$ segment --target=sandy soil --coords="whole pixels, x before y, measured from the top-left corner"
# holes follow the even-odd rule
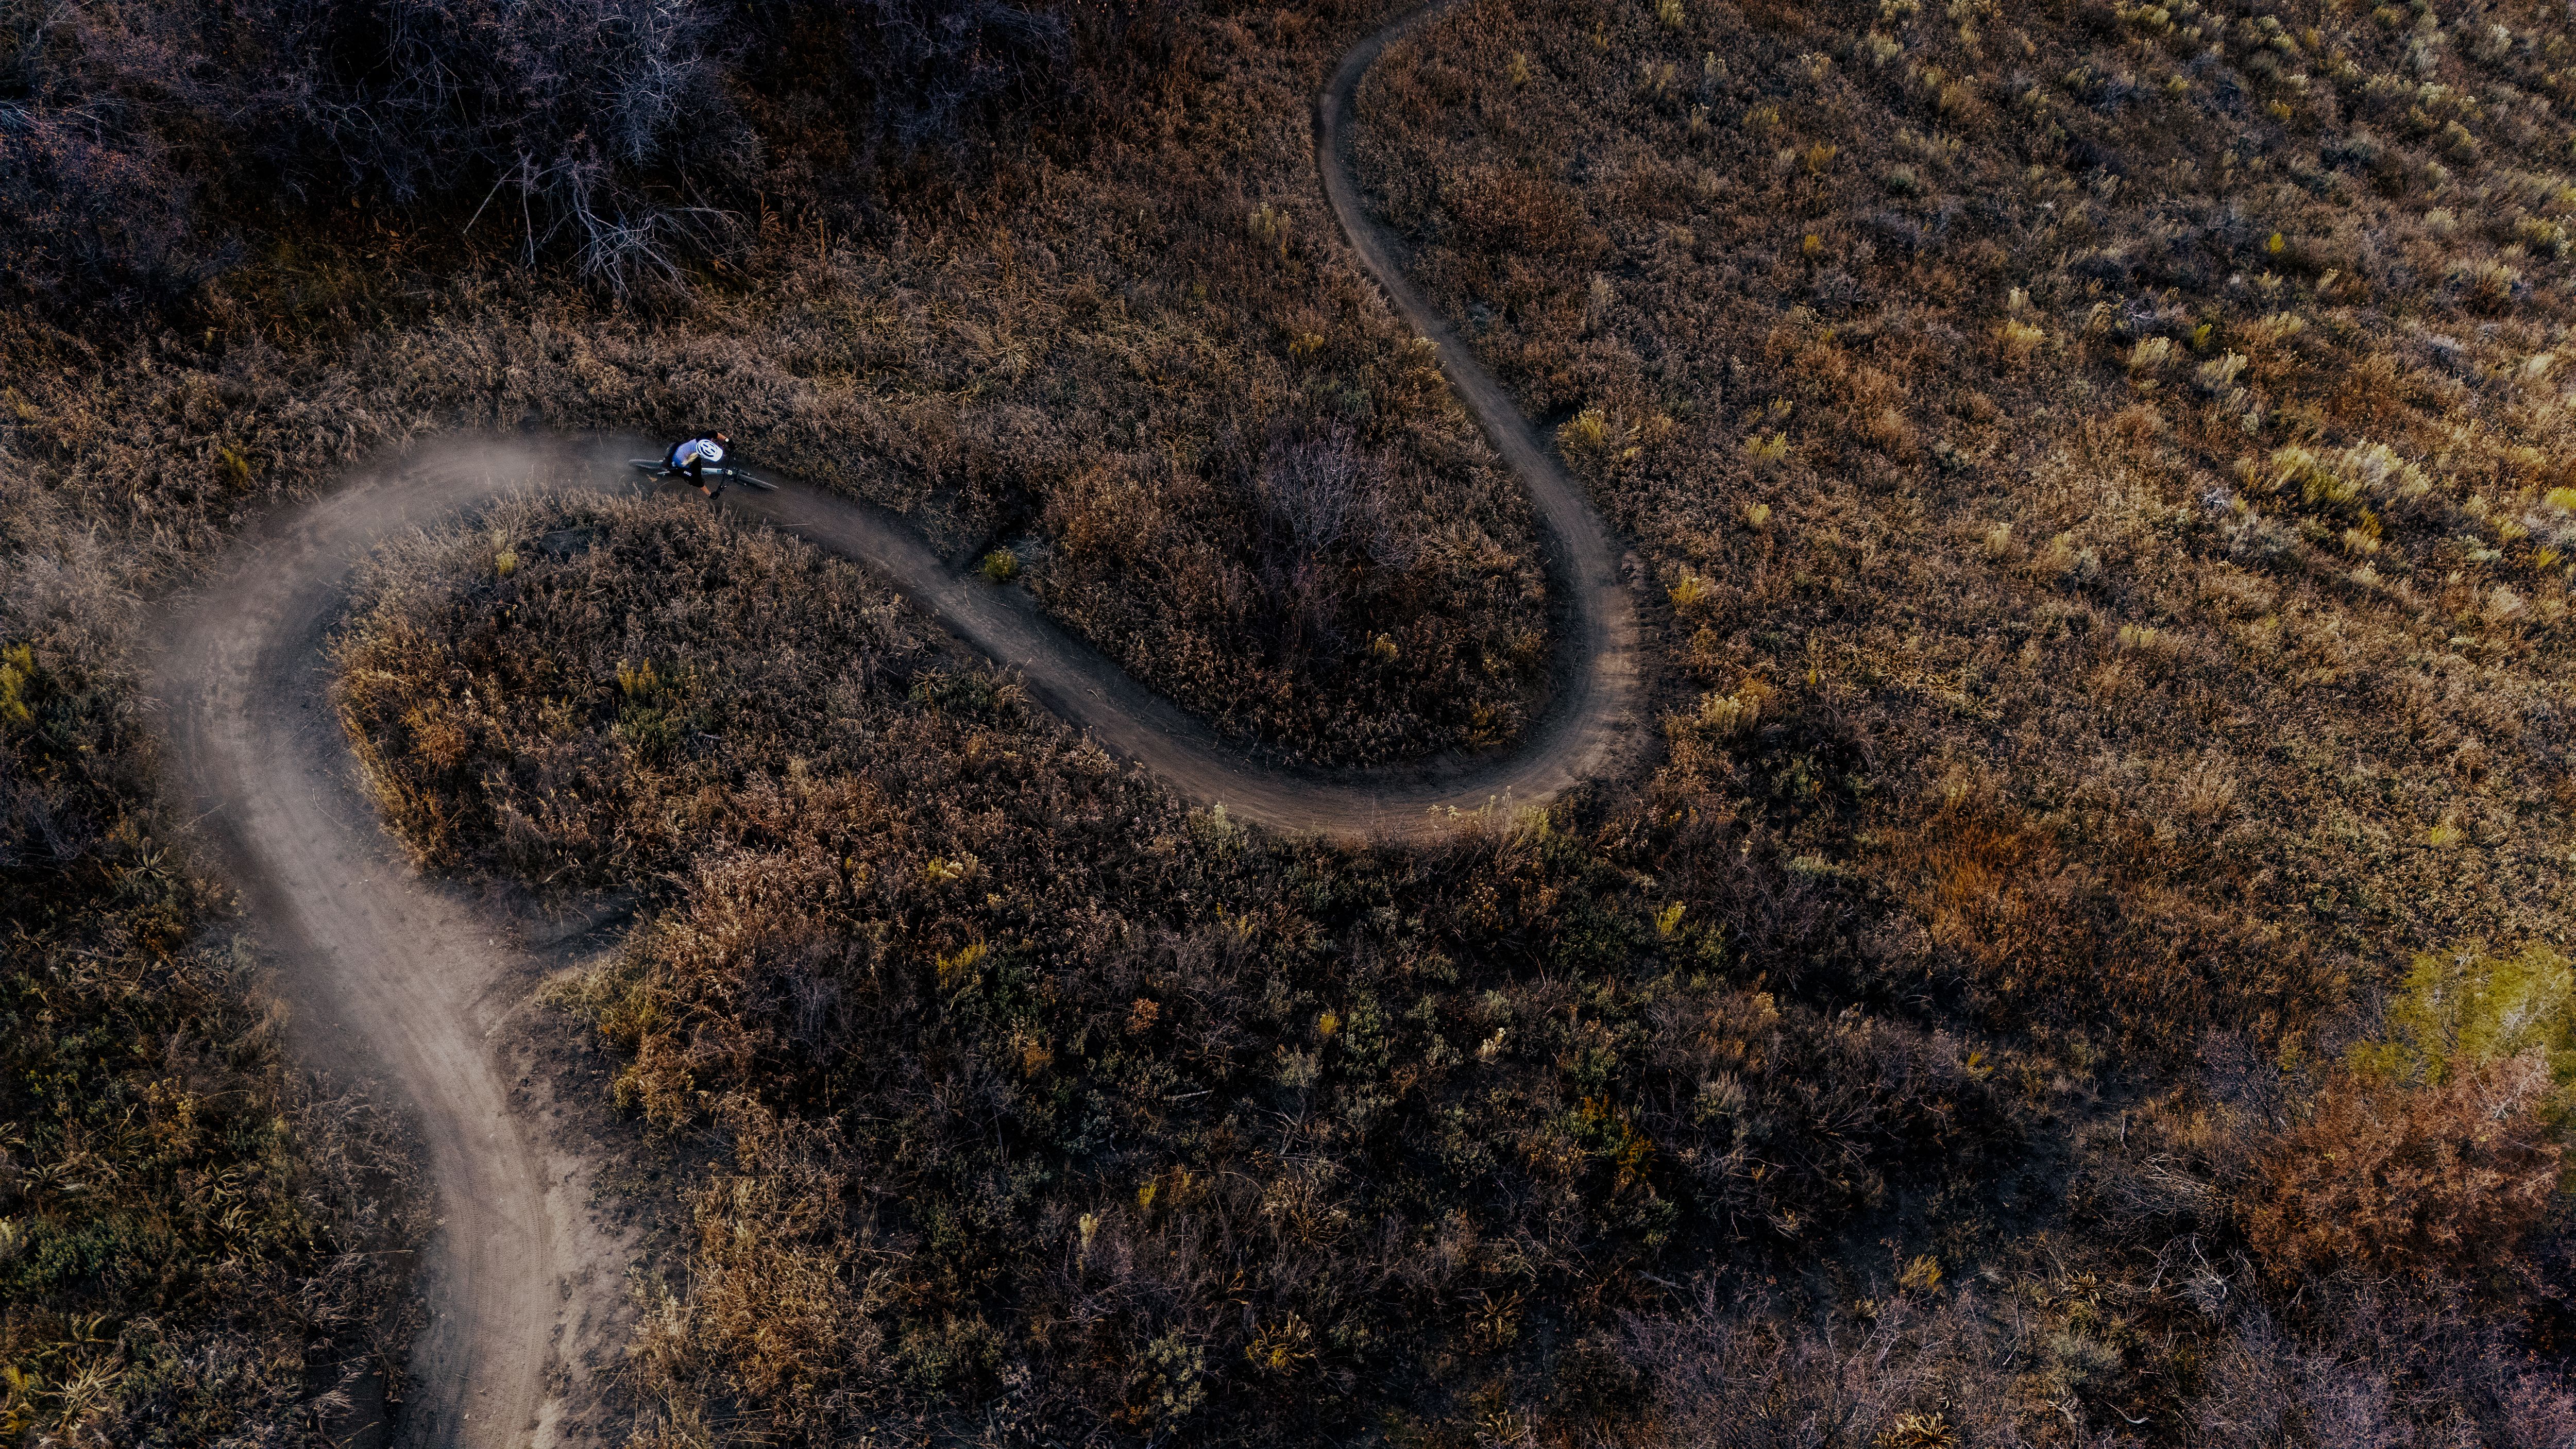
[[[172,601],[160,633],[155,694],[167,707],[173,785],[203,812],[204,828],[277,965],[299,1055],[343,1075],[387,1080],[414,1112],[439,1198],[439,1230],[423,1259],[429,1323],[415,1351],[403,1443],[503,1447],[595,1442],[627,1322],[625,1278],[654,1229],[629,1192],[602,1186],[622,1169],[583,1145],[612,1129],[546,1069],[562,1055],[527,1018],[529,992],[564,949],[544,923],[417,874],[385,835],[327,701],[326,632],[342,614],[355,570],[377,540],[454,517],[552,476],[611,491],[646,486],[623,462],[659,446],[633,438],[448,436],[375,463],[324,498],[278,515],[232,548],[207,583]],[[1644,741],[1639,618],[1628,574],[1602,522],[1502,389],[1400,275],[1388,240],[1365,215],[1345,158],[1354,92],[1377,52],[1436,4],[1374,35],[1347,56],[1319,105],[1318,140],[1329,197],[1358,254],[1399,315],[1439,347],[1453,385],[1535,501],[1559,606],[1553,701],[1515,753],[1364,772],[1291,772],[1267,768],[1046,620],[1023,589],[997,587],[941,558],[901,517],[789,480],[774,494],[731,492],[721,506],[800,535],[868,567],[965,643],[1018,673],[1039,701],[1189,797],[1274,829],[1406,837],[1442,830],[1454,812],[1534,804],[1622,767]]]

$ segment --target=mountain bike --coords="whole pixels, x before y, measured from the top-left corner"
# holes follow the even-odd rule
[[[735,482],[758,491],[776,491],[777,484],[757,477],[737,467],[719,465],[703,467],[702,474],[709,483],[719,486]],[[630,465],[647,478],[657,482],[669,479],[690,479],[687,471],[670,468],[667,459],[630,459]]]

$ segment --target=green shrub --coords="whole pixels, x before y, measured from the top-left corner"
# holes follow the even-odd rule
[[[2402,1085],[2442,1085],[2471,1069],[2526,1055],[2538,1057],[2559,1089],[2576,1086],[2576,969],[2553,948],[2533,943],[2512,956],[2490,956],[2473,949],[2419,955],[2386,1008],[2380,1038],[2351,1050],[2350,1069],[2373,1080]]]

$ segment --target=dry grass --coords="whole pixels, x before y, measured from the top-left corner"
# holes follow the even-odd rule
[[[2383,83],[2416,43],[2355,12],[2234,16],[2088,20],[1890,7],[1761,15],[1697,6],[1677,31],[1649,9],[1483,3],[1461,9],[1390,54],[1367,90],[1364,163],[1389,215],[1419,242],[1418,271],[1535,409],[1664,422],[1635,452],[1569,451],[1600,497],[1689,589],[1675,594],[1677,655],[1716,700],[1752,681],[1833,710],[1875,756],[1869,805],[1793,842],[1899,898],[1935,945],[1935,965],[2008,1019],[2075,1020],[2186,1051],[2213,1022],[2293,1037],[2336,1008],[2352,979],[2457,937],[2553,938],[2566,927],[2546,877],[2562,862],[2565,515],[2545,500],[2567,440],[2549,349],[2569,303],[2563,285],[2527,286],[2500,322],[2445,279],[2530,260],[2513,218],[2555,215],[2565,130],[2537,99],[2544,26],[2487,59],[2483,26],[2406,78],[2407,104],[2469,106],[2497,136],[2474,171],[2437,157]],[[1549,228],[1497,220],[1501,195],[1547,196]],[[2284,95],[2296,114],[2244,131],[2229,108]],[[1475,59],[1521,52],[1531,77]]]
[[[185,867],[187,827],[154,802],[151,749],[118,627],[131,619],[132,600],[112,587],[106,555],[65,534],[41,502],[16,498],[0,515],[0,535],[45,542],[17,555],[0,626],[0,828],[0,1200],[0,1437],[14,1444],[207,1443],[238,1439],[321,1447],[348,1434],[352,1393],[398,1389],[414,1314],[405,1286],[408,1249],[427,1227],[398,1131],[369,1096],[291,1073],[278,1045],[278,1020],[253,993],[254,954],[216,931],[224,901]]]
[[[1854,1426],[1854,1443],[2078,1442],[2069,1423],[2413,1425],[2453,1403],[2498,1434],[2544,1433],[2571,1409],[2484,1315],[2534,1280],[2527,1235],[2557,1208],[2545,1059],[2515,1055],[2565,1038],[2563,972],[2541,956],[2428,980],[2352,1070],[2210,1034],[2194,1071],[2120,1062],[2075,1033],[1999,1039],[1925,1028],[1952,1013],[1906,984],[1950,952],[1976,963],[1970,1014],[2026,1014],[2030,995],[2081,990],[2079,948],[2116,957],[2135,884],[2078,881],[2066,841],[1964,788],[1916,846],[1920,891],[1856,910],[1851,875],[1823,857],[1781,857],[1784,824],[1843,808],[1866,761],[1838,717],[1754,686],[1676,728],[1674,765],[1632,806],[1480,828],[1426,856],[1341,855],[1187,813],[902,631],[851,569],[680,505],[577,500],[523,506],[390,552],[341,646],[345,707],[416,838],[471,847],[441,858],[540,875],[585,860],[662,881],[651,926],[562,998],[627,1053],[620,1100],[666,1128],[721,1127],[735,1161],[692,1192],[688,1292],[652,1289],[636,1367],[649,1443],[690,1443],[752,1423],[807,1443],[855,1431],[932,1439],[1005,1411],[1031,1432],[1235,1442],[1338,1440],[1374,1421],[1424,1435],[1579,1434],[1644,1445],[1693,1429],[1786,1444],[1820,1412]],[[464,753],[422,752],[424,705],[474,700]],[[2421,1343],[2401,1391],[2375,1399],[2344,1364]],[[2203,772],[2186,792],[2199,818],[2232,808],[2229,780]],[[675,750],[645,713],[727,720]],[[1810,1284],[1807,1307],[1730,1287],[1756,1277]],[[753,664],[734,634],[758,618],[776,664]],[[512,814],[524,802],[579,794],[582,810]],[[1706,781],[1722,767],[1755,793],[1731,801]],[[2482,1128],[2509,1077],[2511,1122]]]
[[[530,505],[391,556],[343,643],[344,707],[402,834],[437,867],[647,889],[649,924],[566,998],[626,1053],[620,1099],[667,1130],[729,1133],[733,1163],[689,1191],[693,1245],[646,1294],[640,1443],[1040,1437],[1223,1442],[1966,1444],[2562,1442],[2568,1434],[2559,1035],[2491,1031],[2441,1001],[2540,1001],[2539,967],[2436,1001],[2403,968],[2418,952],[2565,938],[2567,449],[2563,22],[2539,9],[1857,6],[1477,2],[1390,52],[1364,98],[1363,165],[1430,285],[1635,540],[1682,680],[1656,776],[1420,854],[1344,854],[1187,813],[923,638],[852,571],[679,509]],[[962,564],[1006,548],[1049,604],[1161,689],[1286,753],[1370,759],[1457,743],[1529,700],[1543,616],[1518,499],[1335,248],[1306,157],[1308,96],[1360,18],[1281,11],[1176,20],[1172,58],[1082,159],[1033,146],[974,193],[900,204],[867,233],[760,223],[748,273],[706,274],[687,315],[640,320],[498,276],[417,278],[399,233],[244,268],[205,298],[214,336],[163,336],[116,354],[13,320],[0,437],[59,510],[7,515],[13,565],[93,529],[133,550],[121,578],[190,563],[250,506],[377,442],[455,420],[737,424],[756,455],[913,510]]]
[[[1721,934],[1632,892],[1632,875],[1546,823],[1496,824],[1427,857],[1364,857],[1257,837],[1217,815],[1191,813],[1022,705],[1007,685],[931,652],[852,569],[781,538],[732,532],[689,505],[569,501],[520,507],[388,554],[340,644],[343,710],[405,833],[434,864],[494,867],[539,879],[659,879],[653,923],[566,998],[627,1054],[619,1100],[668,1129],[714,1124],[733,1134],[735,1165],[693,1190],[692,1292],[656,1307],[640,1373],[668,1435],[732,1402],[795,1437],[946,1433],[1004,1405],[1038,1433],[1188,1434],[1202,1443],[1337,1439],[1393,1416],[1432,1431],[1482,1414],[1469,1390],[1436,1384],[1463,1363],[1496,1394],[1617,1369],[1620,1315],[1740,1253],[1799,1250],[1925,1183],[1960,1186],[2005,1127],[1956,1040],[1890,1020],[1827,1017],[1724,971]]]
[[[418,274],[425,236],[379,218],[366,240],[326,244],[211,281],[198,300],[205,326],[113,353],[23,317],[0,323],[12,373],[0,394],[0,429],[35,480],[165,563],[195,554],[266,496],[313,488],[335,467],[386,442],[455,423],[675,430],[723,422],[750,457],[910,512],[961,565],[1004,543],[1050,610],[1141,678],[1233,733],[1294,759],[1383,760],[1513,741],[1546,672],[1546,601],[1525,502],[1439,380],[1433,358],[1394,322],[1341,250],[1314,168],[1304,108],[1339,32],[1285,12],[1183,26],[1167,77],[1125,99],[1131,123],[1092,145],[1020,152],[972,198],[929,199],[870,234],[761,216],[744,266],[709,272],[678,313],[635,315],[502,276]]]
[[[1669,722],[1668,809],[1763,822],[1792,875],[1856,919],[1857,952],[1801,962],[1802,989],[1889,995],[2047,1047],[2057,1090],[2154,1099],[2119,1125],[2178,1114],[2170,1157],[2114,1152],[2100,1169],[2106,1216],[2073,1199],[2105,1283],[2141,1293],[2243,1193],[2253,1252],[2286,1266],[2305,1315],[2270,1342],[2306,1353],[2351,1331],[2339,1285],[2448,1272],[2527,1305],[2526,1233],[2561,1220],[2555,1134],[2524,1059],[2439,1087],[2368,1087],[2323,1068],[2414,953],[2465,939],[2564,939],[2568,515],[2552,495],[2570,438],[2555,356],[2576,302],[2552,249],[2567,190],[2563,18],[2533,7],[2468,15],[2413,9],[1846,7],[1596,7],[1490,0],[1455,11],[1391,52],[1364,94],[1363,167],[1425,281],[1533,409],[1628,421],[1642,446],[1568,454],[1671,587],[1673,653],[1703,693]],[[2145,1306],[2062,1397],[2104,1427],[2196,1411],[2152,1394]],[[2233,1042],[2269,1062],[2275,1108],[2237,1105]],[[2439,1377],[2400,1393],[2380,1422],[2427,1422]],[[1502,223],[1504,197],[1546,209],[1546,228]]]
[[[13,1089],[43,1083],[66,1122],[189,1120],[171,1139],[89,1135],[84,1169],[122,1174],[133,1224],[53,1190],[65,1128],[11,1097],[5,1199],[25,1242],[76,1242],[71,1256],[9,1257],[13,1427],[147,1423],[172,1434],[306,1433],[332,1363],[371,1333],[391,1353],[399,1283],[332,1245],[369,1238],[367,1194],[321,1205],[253,1183],[224,1198],[222,1225],[152,1226],[187,1173],[227,1174],[252,1155],[270,1185],[321,1180],[348,1151],[326,1110],[292,1105],[245,979],[189,953],[212,890],[153,825],[154,795],[130,677],[113,668],[134,628],[127,590],[185,573],[277,498],[310,493],[353,457],[435,428],[525,421],[668,429],[722,419],[762,458],[907,508],[961,557],[999,537],[1058,611],[1145,677],[1235,731],[1293,755],[1376,759],[1512,738],[1546,644],[1524,509],[1424,363],[1333,252],[1304,139],[1302,99],[1335,37],[1300,14],[1186,24],[1115,143],[1013,149],[970,198],[929,193],[897,216],[864,191],[792,216],[746,207],[734,267],[701,269],[663,312],[632,314],[502,265],[459,265],[455,211],[366,206],[270,237],[156,316],[96,294],[97,325],[10,308],[0,329],[0,461],[17,487],[0,529],[12,600],[31,600],[67,571],[85,592],[49,620],[14,612],[5,623],[10,842],[36,841],[38,865],[10,858],[13,989],[48,1003],[6,1019]],[[172,1083],[116,1053],[165,1040]],[[116,14],[85,12],[66,44],[114,37]],[[65,725],[45,713],[66,698],[114,731]],[[80,769],[103,781],[78,809],[63,792]],[[771,158],[782,168],[840,164],[811,148]],[[487,820],[450,821],[460,858]],[[155,246],[169,237],[106,229],[93,238]],[[7,63],[43,67],[50,52],[20,46]],[[547,878],[563,864],[490,857]],[[184,185],[144,198],[185,210]],[[305,1213],[280,1239],[277,1205]],[[249,1264],[218,1282],[203,1263]],[[288,1345],[277,1322],[308,1315]]]

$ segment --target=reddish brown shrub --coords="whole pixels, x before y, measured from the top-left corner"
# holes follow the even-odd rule
[[[2325,1090],[2310,1118],[2283,1134],[2259,1169],[2244,1209],[2245,1232],[2270,1274],[2285,1282],[2344,1267],[2376,1275],[2470,1275],[2507,1259],[2547,1211],[2559,1185],[2562,1153],[2540,1111],[2552,1088],[2546,1066],[2535,1054],[2477,1066],[2438,1086],[2402,1090],[2343,1078]]]

